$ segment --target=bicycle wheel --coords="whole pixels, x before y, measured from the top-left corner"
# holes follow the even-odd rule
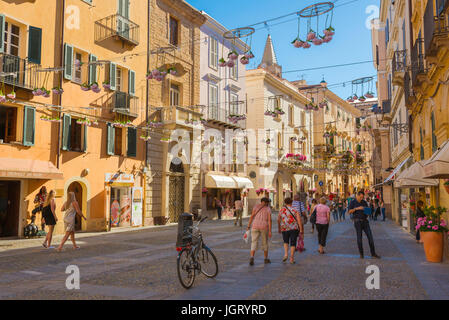
[[[216,258],[212,251],[206,246],[203,246],[198,253],[197,259],[201,266],[201,271],[205,276],[209,278],[213,278],[217,276],[218,272],[218,263]]]
[[[183,249],[179,254],[177,260],[177,267],[178,277],[180,281],[182,286],[187,289],[191,288],[194,282],[195,278],[195,271],[193,258],[191,249]]]

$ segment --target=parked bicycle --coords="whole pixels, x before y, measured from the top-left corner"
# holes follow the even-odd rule
[[[202,273],[209,278],[213,278],[217,276],[218,272],[218,265],[217,260],[211,249],[206,246],[203,240],[202,234],[199,229],[199,225],[207,219],[207,216],[199,221],[196,225],[188,228],[189,230],[185,236],[192,240],[186,246],[177,248],[178,253],[177,262],[177,267],[178,277],[183,287],[187,289],[191,288],[195,280],[196,274]]]

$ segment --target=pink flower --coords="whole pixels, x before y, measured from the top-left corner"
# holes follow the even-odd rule
[[[426,227],[430,229],[432,227],[429,225]]]
[[[310,41],[316,38],[316,36],[315,32],[311,31],[312,32],[309,32],[307,36],[307,40]]]
[[[431,229],[435,230],[438,230],[438,226],[435,226]]]
[[[303,48],[306,49],[310,48],[311,46],[312,45],[308,42],[306,42],[303,44]]]

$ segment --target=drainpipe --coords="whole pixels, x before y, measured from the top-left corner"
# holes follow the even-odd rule
[[[61,63],[61,67],[64,67],[64,41],[65,19],[65,8],[66,0],[62,0],[61,21],[61,57],[60,61]],[[58,128],[57,149],[57,167],[59,170],[60,157],[60,153],[61,131],[61,122],[58,122]],[[65,71],[61,71],[60,76],[60,86],[62,89],[63,85],[63,72]],[[59,106],[62,107],[62,95],[59,95]],[[58,111],[59,114],[59,118],[61,118],[61,110]]]

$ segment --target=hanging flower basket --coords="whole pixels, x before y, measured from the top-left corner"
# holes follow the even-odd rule
[[[361,98],[360,96],[358,100],[362,102],[365,102],[366,100],[365,96],[362,95]]]
[[[322,39],[324,43],[328,43],[332,41],[333,39],[333,37],[331,36],[326,35],[326,36],[322,38]]]
[[[334,36],[335,34],[335,29],[331,26],[329,27],[322,32],[326,35],[324,36]]]
[[[149,135],[142,135],[141,134],[140,139],[144,141],[148,141],[152,139],[151,138]]]
[[[323,44],[323,40],[319,38],[314,38],[312,41],[312,42],[314,45],[319,46]]]
[[[126,128],[132,126],[132,122],[130,120],[124,121],[117,120],[113,122],[113,126],[121,128]]]
[[[152,73],[151,71],[153,77],[156,77],[161,75],[161,73],[159,69],[154,69],[153,71],[152,69]]]
[[[221,67],[226,67],[227,65],[227,63],[225,59],[223,58],[222,57],[219,61],[219,64],[217,64]]]
[[[0,103],[3,103],[7,101],[5,94],[4,95],[3,91],[0,91]]]
[[[312,30],[311,29],[307,35],[307,41],[311,41],[315,39],[316,39],[316,35],[315,31]]]
[[[268,145],[270,145],[271,141],[271,139],[266,139],[265,143]]]
[[[246,56],[242,56],[242,59],[241,57],[240,62],[244,65],[250,64],[249,63],[250,61],[249,60]]]
[[[235,64],[234,60],[230,59],[227,63],[227,65],[229,68],[233,68],[235,65]]]
[[[369,91],[369,93],[368,91],[365,95],[365,97],[369,99],[374,98],[374,93]]]
[[[156,121],[152,121],[150,122],[149,122],[148,126],[154,128],[159,128],[164,126],[164,124],[165,123]]]
[[[57,117],[51,117],[43,115],[39,118],[43,121],[54,122],[58,123],[56,122],[61,122],[61,119]]]
[[[304,46],[305,42],[303,41],[298,37],[292,41],[293,46],[296,48],[300,48]]]
[[[352,98],[353,98],[354,102],[356,100],[358,100],[358,98],[357,94],[354,94]]]
[[[62,94],[64,92],[62,88],[58,87],[54,87],[52,90],[52,93],[55,94]]]
[[[238,54],[235,50],[232,50],[228,55],[228,57],[229,59],[234,61],[238,59],[239,55]]]
[[[177,76],[178,74],[178,73],[175,67],[172,67],[167,70],[170,75]]]
[[[347,98],[347,102],[352,103],[354,102],[354,100],[352,96]]]
[[[12,92],[6,96],[8,97],[8,98],[12,100],[16,99],[16,94],[14,91]]]
[[[248,59],[252,59],[256,57],[255,56],[250,50],[249,52],[245,53],[245,57]]]
[[[170,138],[161,138],[160,142],[166,143],[170,142]]]
[[[45,90],[45,92],[43,92],[42,96],[46,98],[49,98],[50,96],[50,92],[51,94],[50,90]]]
[[[307,49],[311,48],[311,44],[309,42],[305,42],[302,47],[305,49]]]

